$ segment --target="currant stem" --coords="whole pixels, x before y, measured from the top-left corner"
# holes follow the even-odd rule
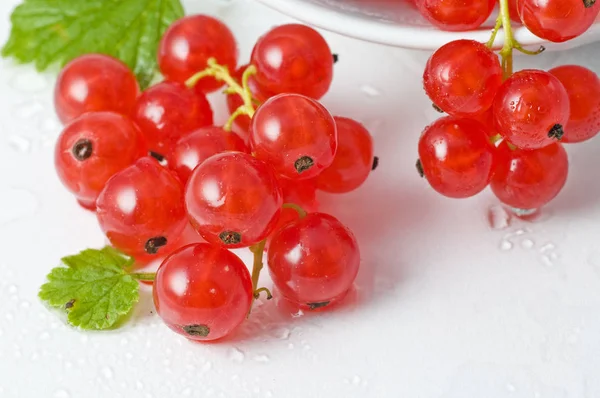
[[[238,116],[245,115],[252,118],[255,112],[255,101],[252,97],[252,94],[248,84],[249,78],[257,72],[256,68],[253,64],[246,68],[242,76],[242,81],[241,85],[232,77],[227,67],[218,64],[215,58],[210,58],[207,62],[207,68],[195,74],[186,81],[186,86],[192,88],[202,79],[207,77],[211,77],[224,82],[228,87],[223,91],[228,94],[237,94],[242,98],[243,103],[231,116],[223,128],[227,131],[230,131],[234,121]]]
[[[260,297],[260,293],[263,292],[265,292],[267,296],[267,300],[271,300],[273,297],[273,296],[269,289],[265,287],[263,287],[256,289],[254,292],[254,298],[257,299]]]
[[[306,217],[307,213],[302,207],[296,204],[292,203],[286,203],[282,205],[282,208],[286,208],[295,210],[298,214],[300,218],[302,218]]]
[[[256,292],[258,289],[258,284],[260,273],[263,267],[263,256],[266,243],[266,239],[250,247],[250,249],[254,256],[252,274],[251,278],[252,280],[253,291]]]
[[[141,281],[154,281],[155,279],[156,274],[154,273],[133,273],[129,274],[131,276],[135,279]]]
[[[506,79],[513,74],[513,49],[516,43],[519,46],[514,39],[511,25],[508,0],[499,0],[500,10],[499,19],[501,20],[505,38],[504,44],[500,52],[502,59],[502,64],[504,79]]]
[[[486,44],[487,47],[491,49],[493,46],[499,30],[502,26],[503,23],[502,20],[501,14],[499,14],[496,20],[494,28],[493,27],[492,33],[490,39]]]

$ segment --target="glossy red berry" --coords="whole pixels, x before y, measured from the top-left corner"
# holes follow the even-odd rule
[[[173,174],[152,158],[146,157],[139,160],[133,165],[115,174],[106,184],[97,201],[97,216],[101,227],[113,246],[134,257],[139,256],[153,255],[157,257],[168,252],[179,237],[187,223],[183,197],[183,186]]]
[[[55,87],[54,97],[55,109],[60,120],[65,124],[86,112],[99,111],[110,111],[125,115],[129,115],[133,107],[139,92],[138,84],[134,75],[126,65],[119,60],[106,55],[96,54],[87,54],[74,59],[64,67],[58,77]]]
[[[486,128],[477,121],[452,117],[443,117],[427,127],[421,136],[418,147],[419,152],[420,166],[427,180],[434,189],[443,195],[454,198],[464,198],[472,196],[483,190],[489,183],[494,162],[493,155],[493,148],[488,139],[489,134]]]
[[[111,112],[91,112],[83,115],[73,121],[65,127],[58,139],[55,148],[55,165],[58,175],[62,182],[76,197],[81,205],[89,209],[94,210],[96,206],[96,200],[109,178],[119,171],[131,165],[140,158],[147,155],[147,148],[138,129],[127,117]]]
[[[153,288],[154,301],[157,312],[168,327],[177,333],[191,340],[208,341],[219,339],[228,335],[239,326],[249,313],[253,297],[251,277],[244,263],[234,254],[224,249],[204,243],[197,243],[180,248],[165,259],[157,271]]]
[[[298,205],[308,212],[316,212],[319,205],[316,196],[316,192],[317,186],[316,179],[302,180],[293,180],[279,176],[278,179],[279,184],[282,190],[283,198],[283,203],[292,203]]]
[[[539,37],[554,42],[563,42],[579,36],[589,29],[600,12],[600,2],[596,4],[595,0],[518,0],[518,11],[522,21],[527,28],[534,34]]]
[[[312,213],[297,221],[286,225],[273,236],[268,251],[268,266],[272,280],[282,295],[289,300],[309,309],[316,309],[329,305],[343,297],[351,287],[359,270],[360,254],[357,242],[351,231],[335,218],[324,213]]]
[[[338,135],[338,147],[332,164],[320,173],[317,177],[317,187],[321,190],[332,193],[345,193],[355,190],[365,182],[371,171],[373,164],[373,142],[370,134],[363,125],[351,119],[342,117],[333,117],[336,123]]]
[[[277,222],[282,207],[282,193],[275,174],[267,164],[247,154],[238,152],[225,152],[208,158],[194,170],[187,184],[185,199],[187,210],[193,226],[207,242],[231,248],[250,246],[263,240],[271,233]]]
[[[522,70],[514,74],[503,83],[495,98],[493,108],[495,123],[499,133],[513,144],[524,149],[533,149],[543,147],[561,139],[564,132],[564,127],[568,121],[570,111],[568,94],[561,82],[551,74],[540,70]]]
[[[443,30],[452,31],[466,31],[475,29],[484,23],[491,14],[497,1],[490,0],[416,0],[416,4],[421,14],[429,20],[429,22]]]
[[[221,65],[225,66],[231,71],[236,70],[238,52],[235,38],[227,26],[220,21],[207,15],[191,15],[174,22],[165,33],[159,44],[158,61],[161,72],[168,80],[183,83],[196,73],[206,68],[208,59],[213,58]],[[200,80],[195,87],[205,93],[214,91],[224,84],[213,78],[206,78]]]
[[[573,65],[565,65],[550,70],[549,73],[558,78],[565,88],[569,96],[570,112],[570,117],[564,130],[565,134],[562,138],[561,142],[566,143],[573,143],[585,141],[597,135],[600,131],[600,80],[594,72],[581,66]]]
[[[294,179],[306,179],[313,178],[332,163],[337,149],[337,134],[335,122],[332,116],[320,103],[308,97],[296,94],[282,94],[271,98],[258,108],[253,118],[250,138],[251,148],[256,157],[270,164],[276,172],[286,177]]]
[[[567,179],[568,171],[568,156],[561,144],[555,143],[542,148],[531,150],[511,149],[503,142],[497,149],[495,170],[491,182],[492,191],[503,203],[517,209],[527,210],[538,209],[552,200],[562,189]]]
[[[181,138],[170,151],[166,158],[169,168],[176,172],[181,181],[184,185],[188,180],[194,168],[208,158],[216,154],[228,151],[249,152],[249,148],[237,134],[224,131],[222,127],[214,126],[201,128]]]
[[[497,55],[484,45],[473,40],[455,40],[441,47],[431,56],[426,66],[423,77],[425,91],[433,103],[449,114],[456,116],[468,116],[480,114],[490,108],[497,92],[502,83],[502,69]]]
[[[275,28],[263,35],[257,42],[252,52],[251,63],[257,67],[256,81],[262,91],[276,94],[285,93],[295,93],[305,95],[317,99],[321,98],[328,90],[332,81],[333,73],[333,56],[327,43],[320,33],[308,26],[300,24],[287,24]]]
[[[519,14],[518,5],[518,0],[508,0],[509,12],[510,19],[514,22],[521,24],[522,22]]]
[[[136,104],[133,115],[134,121],[140,128],[151,150],[165,156],[172,146],[182,137],[199,128],[213,124],[213,114],[210,104],[204,95],[188,88],[183,84],[171,82],[162,82],[148,89],[141,95]]]

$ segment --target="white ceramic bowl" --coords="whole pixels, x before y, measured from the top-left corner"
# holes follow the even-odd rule
[[[450,32],[442,31],[434,27],[423,18],[414,7],[404,0],[257,0],[281,12],[308,24],[344,35],[377,43],[406,48],[433,50],[452,40],[467,38],[483,42],[488,41],[496,16],[492,16],[480,29],[467,32]],[[543,44],[549,50],[556,50],[570,48],[600,40],[600,19],[584,35],[565,43],[558,44],[545,42],[531,33],[524,26],[515,26],[514,31],[515,37],[524,46],[535,47]],[[503,34],[499,32],[494,46],[499,47],[503,44]]]

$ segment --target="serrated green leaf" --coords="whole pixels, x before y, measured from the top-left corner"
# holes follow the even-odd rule
[[[11,16],[12,27],[10,36],[1,53],[5,57],[13,57],[18,61],[24,63],[33,62],[38,70],[44,70],[54,64],[63,65],[82,54],[91,53],[101,53],[115,56],[127,64],[135,73],[141,86],[145,88],[151,81],[156,71],[156,55],[159,40],[170,24],[184,15],[184,11],[179,0],[24,0],[22,4],[16,7]]]
[[[131,276],[127,272],[125,268],[131,265],[132,259],[125,257],[113,248],[108,247],[100,250],[88,249],[83,251],[76,255],[66,257],[61,260],[67,267],[61,266],[54,268],[47,277],[48,281],[40,288],[39,297],[53,307],[62,308],[68,312],[68,322],[72,325],[83,329],[98,330],[110,328],[123,316],[130,311],[139,298],[139,283]]]

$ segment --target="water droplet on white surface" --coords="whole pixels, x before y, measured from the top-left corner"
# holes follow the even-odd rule
[[[538,212],[538,209],[526,209],[512,208],[511,206],[510,210],[518,217],[530,217],[534,215]]]
[[[302,309],[300,309],[295,313],[294,313],[290,315],[294,318],[302,317],[304,315],[304,311],[303,313]]]
[[[228,357],[235,362],[240,363],[244,361],[245,355],[241,350],[235,347],[233,347],[229,349]]]
[[[15,285],[9,285],[7,289],[7,292],[10,294],[14,294],[18,291],[18,287]]]
[[[373,86],[368,84],[365,84],[360,87],[361,92],[367,96],[372,98],[381,96],[381,91]]]
[[[516,389],[514,385],[510,383],[509,382],[506,386],[506,390],[511,394],[512,394],[517,391],[516,390]]]
[[[293,343],[289,343],[288,345],[288,349],[294,349],[294,344]]]
[[[203,364],[202,369],[205,372],[207,372],[211,370],[212,368],[212,363],[209,361],[208,361]]]
[[[542,247],[540,249],[540,253],[546,253],[544,252],[550,251],[556,248],[556,247],[557,246],[550,242],[543,244]]]
[[[53,395],[54,398],[69,398],[71,397],[70,393],[66,390],[64,389],[58,389],[60,390],[56,390]]]
[[[50,334],[47,332],[46,331],[42,332],[39,336],[39,339],[43,341],[46,340],[48,340],[50,338]]]
[[[290,329],[284,327],[279,329],[278,329],[274,332],[274,336],[279,339],[283,340],[287,340],[290,336],[291,331],[290,330]]]
[[[351,380],[351,383],[355,385],[359,385],[361,381],[361,378],[359,376],[355,375],[354,375]]]
[[[191,396],[192,392],[192,389],[190,387],[186,387],[183,391],[182,389],[181,395],[184,396]]]
[[[108,366],[101,369],[101,371],[102,375],[107,379],[112,379],[114,375],[112,368],[108,367]]]
[[[30,302],[25,300],[23,300],[22,302],[21,300],[20,306],[21,308],[26,309],[30,308]]]
[[[127,360],[131,360],[133,358],[133,354],[131,352],[127,352],[125,355],[125,357]]]
[[[8,138],[8,142],[11,148],[20,153],[26,153],[30,151],[31,149],[31,142],[28,138],[18,135],[12,135]]]
[[[265,393],[265,397],[268,398],[269,398],[273,397],[273,393],[269,390],[268,389]]]
[[[506,211],[504,207],[500,205],[492,205],[488,210],[488,220],[490,227],[494,230],[502,230],[507,228],[510,224],[510,214]]]
[[[264,354],[260,354],[253,357],[254,361],[263,363],[271,361],[267,355]]]
[[[12,113],[15,117],[29,121],[34,118],[36,114],[43,113],[45,108],[43,104],[37,100],[28,100],[23,102],[16,104]]]
[[[500,243],[500,249],[504,251],[507,251],[512,249],[513,248],[513,244],[510,241],[506,240],[502,240]]]
[[[534,242],[530,239],[525,239],[521,241],[521,246],[526,249],[530,249],[534,247]]]

